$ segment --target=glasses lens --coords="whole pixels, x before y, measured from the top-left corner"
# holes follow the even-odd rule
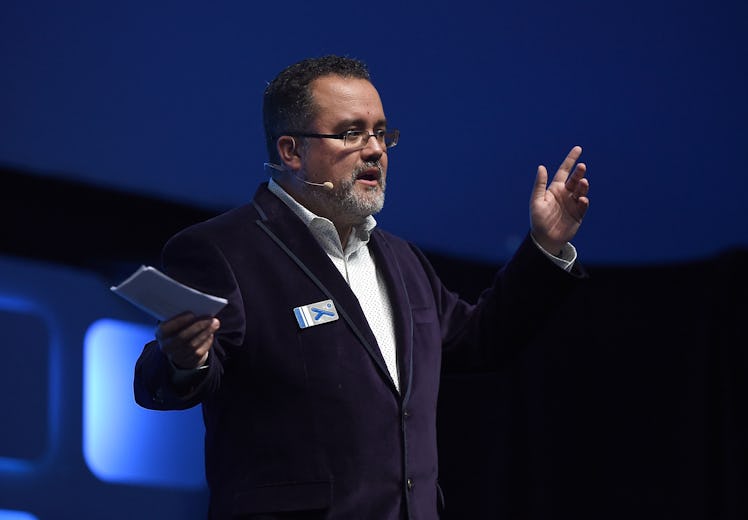
[[[344,145],[350,147],[358,147],[364,145],[364,138],[369,136],[368,132],[358,131],[349,131],[345,133],[344,141]]]
[[[393,147],[397,144],[399,136],[399,131],[395,130],[387,132],[382,132],[382,131],[371,134],[365,131],[349,131],[345,133],[344,140],[344,145],[351,148],[364,147],[367,145],[369,139],[373,137],[383,146],[387,148]]]

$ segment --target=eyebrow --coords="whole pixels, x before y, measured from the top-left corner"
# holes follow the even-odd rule
[[[367,122],[360,118],[355,119],[346,119],[341,121],[335,125],[335,129],[341,129],[351,127],[363,127],[367,126]],[[387,125],[386,119],[381,119],[374,123],[374,128],[386,127]]]

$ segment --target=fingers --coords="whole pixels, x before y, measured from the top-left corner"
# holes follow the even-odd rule
[[[556,182],[566,182],[573,167],[576,172],[577,168],[574,168],[576,162],[582,154],[582,148],[579,146],[574,146],[570,151],[560,166],[555,175],[553,180]]]
[[[570,212],[579,223],[589,207],[589,199],[587,196],[589,189],[589,181],[585,178],[581,178],[574,184],[574,188],[570,190],[570,197],[574,204]],[[567,190],[569,187],[567,182],[567,184]]]
[[[542,199],[545,195],[545,193],[547,186],[548,175],[545,166],[541,165],[538,168],[535,181],[532,192],[532,200],[538,199]]]
[[[162,351],[175,365],[181,368],[193,368],[200,365],[205,360],[212,345],[214,334],[220,326],[219,320],[215,318],[206,318],[196,319],[192,313],[186,313],[166,321],[159,325],[156,332],[156,336]]]
[[[157,329],[157,339],[160,334],[164,336],[168,336],[172,335],[195,320],[196,318],[194,314],[189,312],[185,312],[160,323]]]
[[[579,210],[583,213],[589,205],[589,200],[587,196],[589,189],[589,182],[585,176],[587,169],[586,164],[580,162],[574,166],[575,162],[581,155],[582,149],[578,146],[574,146],[571,150],[563,162],[554,178],[555,182],[563,181],[569,197],[579,206]]]
[[[586,178],[582,178],[575,184],[573,188],[566,185],[571,190],[573,199],[579,199],[587,196],[589,189],[589,182]]]
[[[585,178],[586,170],[586,165],[583,163],[578,163],[569,177],[566,179],[565,184],[566,189],[578,196],[586,195],[589,188],[589,181]]]

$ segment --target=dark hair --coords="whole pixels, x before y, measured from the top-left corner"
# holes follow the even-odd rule
[[[271,81],[265,90],[263,100],[263,120],[268,156],[271,162],[279,162],[275,140],[286,132],[302,132],[309,131],[307,127],[316,114],[316,110],[310,86],[313,81],[322,77],[333,75],[349,78],[356,78],[370,81],[370,76],[366,65],[361,61],[352,58],[330,55],[317,58],[309,58],[288,66]]]

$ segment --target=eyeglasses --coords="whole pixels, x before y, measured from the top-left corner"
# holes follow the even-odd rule
[[[391,148],[397,145],[399,137],[399,130],[379,130],[372,133],[361,130],[351,130],[337,134],[298,133],[285,133],[280,135],[287,135],[291,137],[303,137],[333,139],[339,139],[344,141],[344,146],[353,149],[362,148],[366,147],[370,138],[375,137],[378,143],[386,148]]]

